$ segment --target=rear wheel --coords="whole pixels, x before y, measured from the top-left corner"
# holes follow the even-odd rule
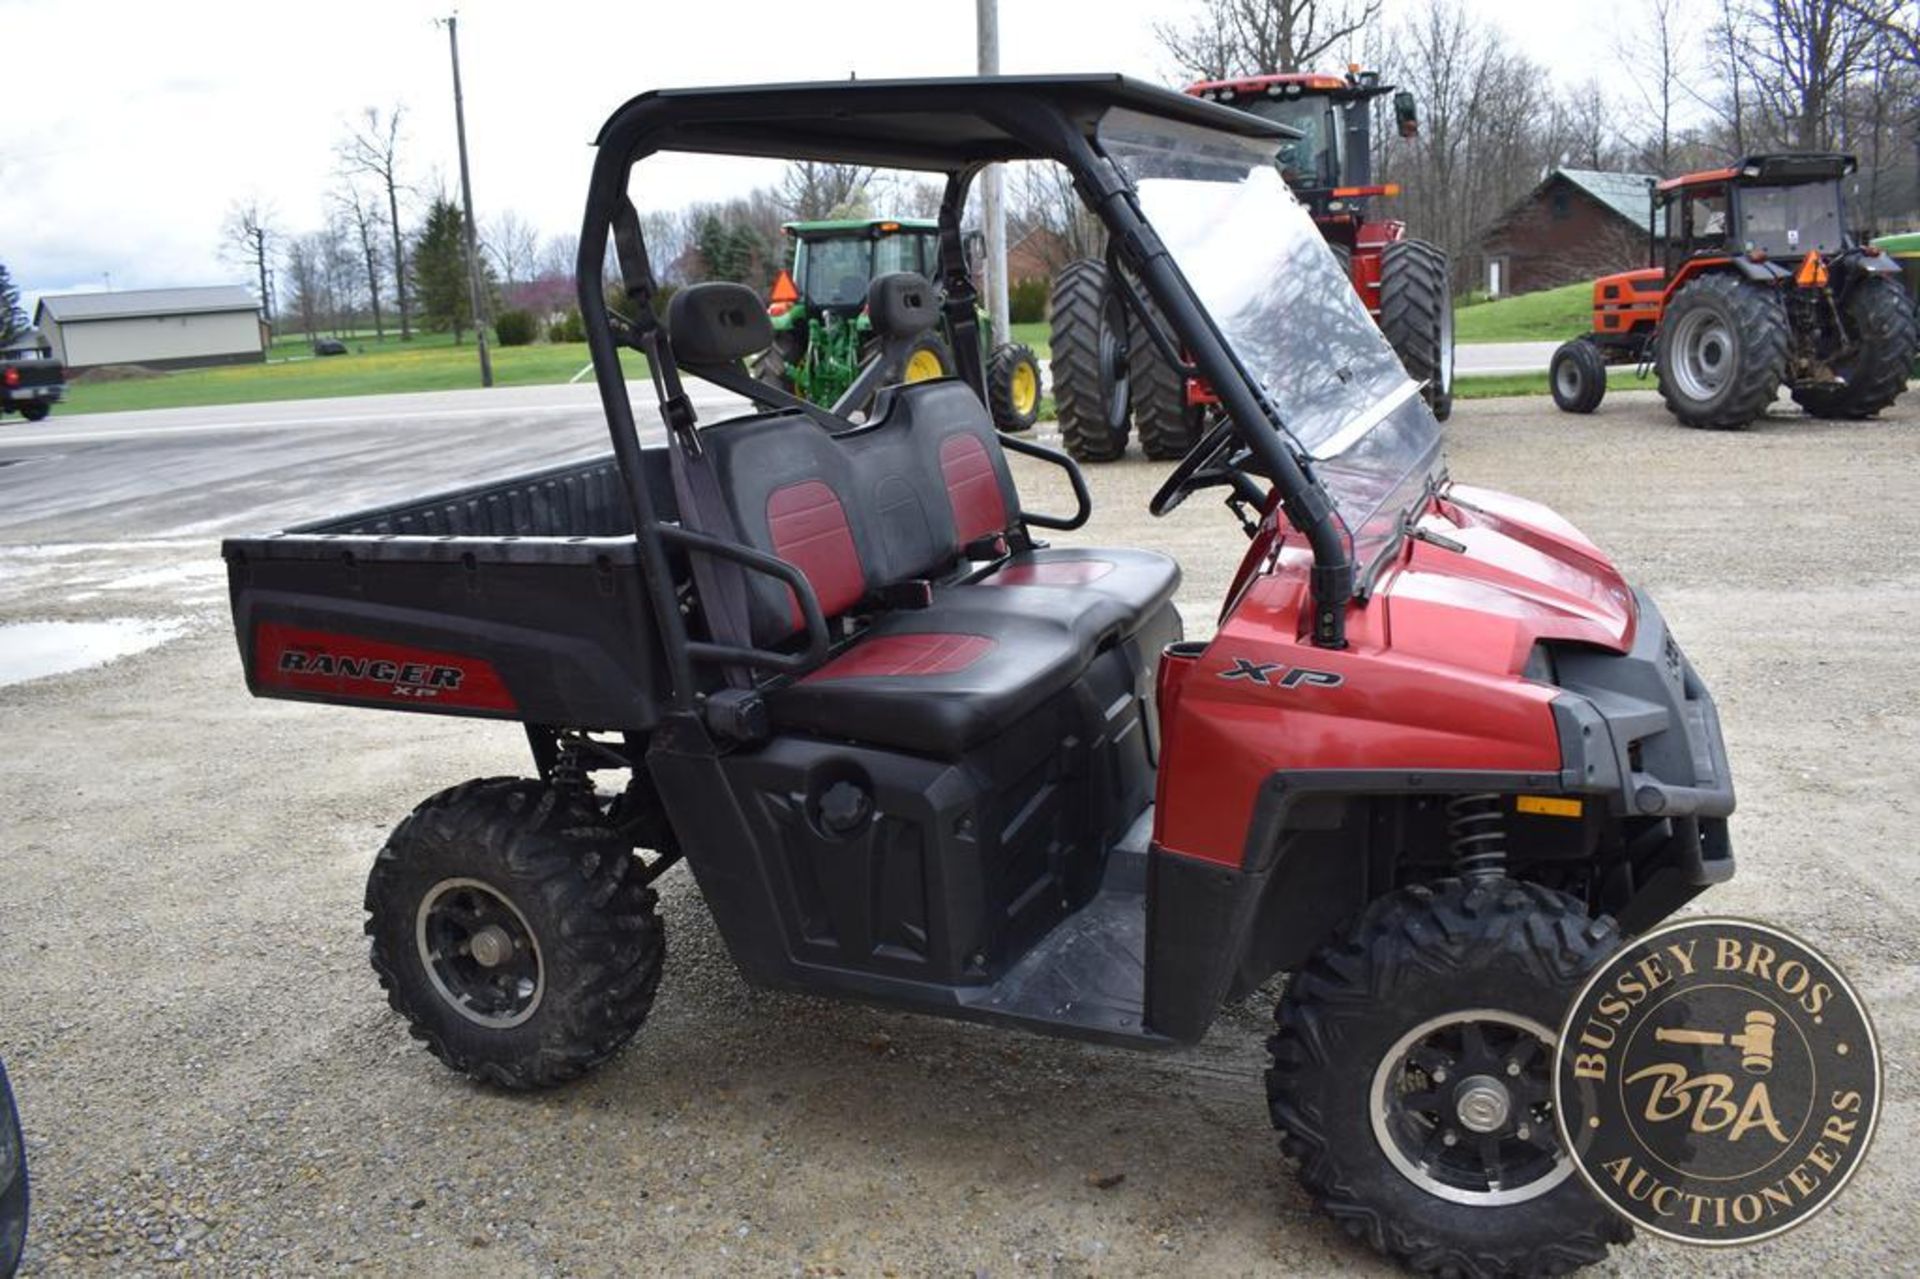
[[[1133,424],[1145,455],[1152,460],[1176,460],[1186,455],[1197,442],[1204,419],[1205,406],[1188,404],[1185,374],[1168,361],[1148,333],[1143,321],[1129,312],[1129,356]]]
[[[365,900],[372,964],[393,1005],[431,1052],[456,1071],[514,1090],[546,1087],[577,1077],[616,1052],[642,1025],[652,1005],[665,950],[654,892],[639,882],[631,847],[586,798],[566,794],[538,781],[507,778],[469,782],[426,800],[394,830],[370,874]]]
[[[1607,387],[1607,366],[1603,355],[1594,343],[1585,339],[1576,339],[1562,344],[1554,353],[1549,369],[1552,395],[1557,406],[1566,413],[1591,414],[1603,400]]]
[[[1917,337],[1914,304],[1905,289],[1891,279],[1872,275],[1858,282],[1846,300],[1842,315],[1847,337],[1855,346],[1851,358],[1835,362],[1834,371],[1842,382],[1794,388],[1792,398],[1815,417],[1834,419],[1865,419],[1892,405],[1906,389],[1915,355]]]
[[[1609,1244],[1627,1241],[1632,1232],[1586,1188],[1558,1140],[1550,1095],[1555,1029],[1583,980],[1619,943],[1612,921],[1590,919],[1571,898],[1541,887],[1504,880],[1475,884],[1455,880],[1401,890],[1373,903],[1345,937],[1320,949],[1294,977],[1279,1005],[1267,1085],[1272,1118],[1308,1192],[1347,1231],[1419,1272],[1463,1276],[1550,1275],[1604,1259]]]
[[[1787,368],[1790,329],[1784,305],[1773,289],[1722,272],[1696,278],[1680,288],[1664,311],[1657,344],[1656,369],[1659,389],[1670,411],[1687,427],[1724,429],[1744,427],[1762,415],[1776,397]]]
[[[987,375],[990,411],[996,427],[1003,431],[1018,433],[1030,429],[1039,416],[1041,396],[1041,378],[1038,362],[1032,350],[1024,344],[1010,343],[996,348],[990,360]]]
[[[1444,421],[1450,416],[1453,400],[1455,341],[1449,265],[1442,249],[1421,240],[1399,240],[1387,245],[1381,257],[1379,325],[1410,376],[1424,383],[1423,394],[1437,419]]]
[[[1050,301],[1051,381],[1063,442],[1069,455],[1081,462],[1105,462],[1121,458],[1127,446],[1130,397],[1128,322],[1120,296],[1109,289],[1105,264],[1085,258],[1068,264],[1054,278]]]
[[[24,419],[29,422],[38,422],[48,417],[51,411],[51,406],[39,403],[23,406],[20,411]]]

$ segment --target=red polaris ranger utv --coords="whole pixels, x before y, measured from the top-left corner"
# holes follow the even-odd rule
[[[1598,1260],[1627,1233],[1585,1188],[1556,1139],[1548,1078],[1554,1028],[1583,974],[1616,944],[1730,874],[1728,766],[1712,701],[1656,610],[1591,542],[1544,508],[1448,478],[1435,419],[1272,160],[1286,133],[1252,115],[1112,76],[819,84],[653,92],[624,105],[601,130],[580,245],[581,303],[613,444],[612,455],[224,546],[245,676],[255,694],[524,722],[538,777],[471,780],[422,802],[378,853],[366,894],[373,963],[395,1007],[448,1066],[510,1088],[551,1086],[602,1062],[637,1032],[654,999],[664,944],[652,883],[684,858],[738,965],[754,982],[1114,1044],[1165,1050],[1198,1041],[1222,1005],[1287,970],[1267,1085],[1272,1114],[1310,1192],[1351,1232],[1419,1269],[1461,1274],[1538,1273]],[[1182,641],[1173,561],[1145,549],[1047,546],[1039,534],[1087,520],[1089,492],[1066,457],[996,431],[986,411],[960,210],[983,164],[1057,161],[1110,232],[1118,322],[1154,315],[1153,340],[1219,395],[1204,436],[1151,501],[1156,515],[1209,488],[1242,513],[1251,539],[1211,642]],[[752,378],[744,364],[772,341],[764,301],[737,284],[688,287],[654,320],[655,279],[628,182],[663,151],[854,163],[942,174],[939,276],[881,276],[868,295],[875,331],[902,351],[945,316],[960,376],[889,386],[859,425]],[[1065,517],[1026,508],[1006,451],[1064,468],[1078,507]],[[639,426],[617,358],[623,344],[646,353],[665,429]],[[684,387],[694,377],[755,400],[755,412],[703,421]],[[625,300],[609,307],[598,280],[611,235]]]

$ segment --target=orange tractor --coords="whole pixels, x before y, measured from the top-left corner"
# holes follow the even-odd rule
[[[1664,180],[1651,189],[1648,266],[1595,280],[1592,331],[1562,345],[1551,358],[1550,377],[1555,404],[1567,412],[1590,413],[1603,399],[1609,365],[1652,364],[1665,405],[1685,426],[1723,429],[1744,427],[1764,413],[1784,383],[1795,401],[1817,418],[1861,419],[1890,406],[1904,390],[1916,347],[1915,311],[1896,262],[1874,246],[1858,244],[1847,231],[1842,182],[1857,167],[1851,155],[1798,153],[1751,156],[1730,167]]]
[[[1372,182],[1372,118],[1374,101],[1391,93],[1396,131],[1404,138],[1418,133],[1416,99],[1355,65],[1346,74],[1286,73],[1195,83],[1184,91],[1287,126],[1299,136],[1280,146],[1277,161],[1290,189],[1308,212],[1381,329],[1440,421],[1452,411],[1454,335],[1448,258],[1438,246],[1408,236],[1406,222],[1375,216],[1372,200],[1399,195],[1398,185]],[[1128,442],[1128,410],[1144,453],[1153,460],[1179,458],[1193,446],[1212,395],[1202,382],[1184,377],[1149,338],[1139,317],[1128,317],[1106,286],[1107,264],[1090,258],[1071,263],[1055,277],[1050,305],[1053,385],[1064,444],[1077,461],[1098,462],[1120,458]],[[1098,372],[1113,365],[1115,348],[1126,348],[1124,385]]]

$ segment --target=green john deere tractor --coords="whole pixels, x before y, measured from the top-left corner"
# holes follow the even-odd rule
[[[792,263],[774,282],[768,303],[776,340],[755,366],[756,376],[815,403],[832,406],[853,386],[863,368],[876,357],[878,346],[866,308],[869,285],[879,276],[909,271],[938,280],[938,222],[924,219],[845,219],[787,223],[783,229],[794,244]],[[1030,347],[1016,343],[997,344],[987,316],[980,317],[989,407],[997,428],[1011,432],[1025,431],[1038,419],[1041,395],[1040,365]],[[904,381],[914,382],[952,375],[957,371],[945,325],[916,339],[904,362]]]

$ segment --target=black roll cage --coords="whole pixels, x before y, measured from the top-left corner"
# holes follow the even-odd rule
[[[1242,112],[1116,76],[1062,76],[833,83],[657,91],[635,98],[616,111],[598,135],[576,266],[579,303],[597,385],[633,521],[645,583],[661,637],[675,711],[696,710],[695,660],[733,660],[792,672],[823,660],[830,641],[817,599],[804,577],[779,561],[660,521],[646,483],[640,440],[618,353],[623,344],[645,354],[672,446],[697,456],[701,448],[677,363],[651,306],[656,284],[627,184],[632,167],[653,153],[676,151],[861,163],[942,173],[947,180],[939,213],[939,257],[956,362],[976,391],[984,382],[972,285],[959,220],[973,179],[987,163],[1047,158],[1066,166],[1081,197],[1108,228],[1110,244],[1178,338],[1193,372],[1208,381],[1257,466],[1276,486],[1283,511],[1312,547],[1313,643],[1345,648],[1345,611],[1354,594],[1354,565],[1332,501],[1283,434],[1280,415],[1224,339],[1142,214],[1131,182],[1099,149],[1095,127],[1110,108],[1121,107],[1246,135],[1284,139],[1290,131]],[[783,579],[799,600],[809,637],[805,651],[792,655],[753,654],[690,641],[671,569],[669,546],[717,554]],[[610,311],[601,284],[610,234],[631,316]]]

